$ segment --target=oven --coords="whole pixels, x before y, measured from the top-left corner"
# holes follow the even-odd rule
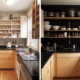
[[[39,80],[39,61],[23,61],[21,68],[20,76],[20,80]]]

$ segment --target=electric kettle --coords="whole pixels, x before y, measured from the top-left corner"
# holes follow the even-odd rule
[[[11,48],[11,42],[8,42],[7,45],[7,47]]]

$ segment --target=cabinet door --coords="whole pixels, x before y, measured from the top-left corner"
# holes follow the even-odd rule
[[[12,59],[0,59],[0,68],[2,69],[13,68],[12,63]]]
[[[50,80],[53,80],[54,74],[54,57],[53,59],[54,55],[52,55],[50,59]]]
[[[50,80],[50,64],[45,71],[42,76],[42,80]]]
[[[44,12],[41,8],[41,37],[44,37]]]
[[[21,38],[27,38],[27,16],[21,16]]]
[[[61,58],[57,58],[57,77],[61,77],[74,76],[80,76],[80,68],[79,70],[80,66],[80,61],[79,57],[74,57],[76,58],[72,57],[74,58],[63,58],[59,57]]]

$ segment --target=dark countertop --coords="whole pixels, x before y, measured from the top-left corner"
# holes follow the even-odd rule
[[[49,51],[44,51],[46,50],[41,51],[41,68],[43,68],[46,63],[51,56],[52,54],[57,53],[80,53],[80,49],[62,49],[64,50],[57,49],[59,50]]]

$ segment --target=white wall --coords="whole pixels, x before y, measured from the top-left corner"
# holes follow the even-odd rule
[[[9,19],[9,14],[13,14],[13,18],[16,17],[20,17],[22,15],[26,15],[26,12],[0,12],[0,16],[3,16],[3,19]]]

